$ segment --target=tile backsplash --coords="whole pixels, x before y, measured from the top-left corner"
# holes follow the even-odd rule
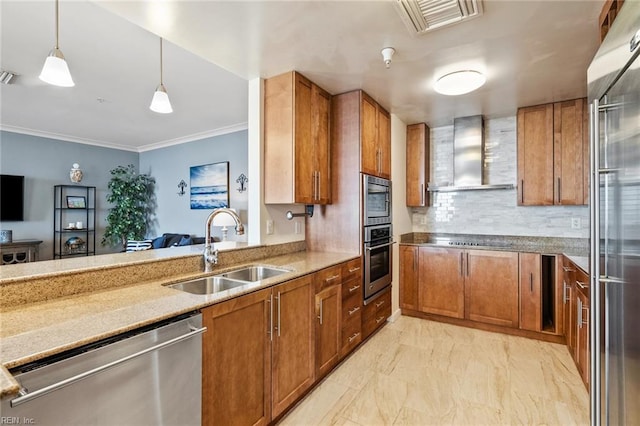
[[[517,206],[517,189],[510,190],[487,190],[429,193],[430,206],[426,208],[413,208],[413,232],[431,232],[506,235],[519,235],[588,238],[589,232],[589,210],[587,206]],[[483,176],[484,184],[515,184],[517,180],[517,143],[516,116],[485,120],[485,152]],[[431,159],[430,182],[439,185],[451,184],[453,180],[453,125],[431,129]],[[572,218],[580,220],[580,229],[572,229]]]

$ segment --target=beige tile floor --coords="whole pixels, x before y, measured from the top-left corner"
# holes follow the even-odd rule
[[[498,425],[585,425],[589,423],[588,395],[566,346],[460,327],[409,317],[401,316],[396,322],[388,324],[335,370],[281,421],[281,425]]]

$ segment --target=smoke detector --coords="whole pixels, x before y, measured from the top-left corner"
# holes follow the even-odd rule
[[[433,30],[481,16],[483,12],[481,0],[396,0],[396,8],[402,19],[409,30],[413,34],[423,34]]]
[[[390,67],[391,62],[393,54],[395,53],[395,49],[391,47],[386,47],[381,50],[381,52],[386,68],[389,69]]]

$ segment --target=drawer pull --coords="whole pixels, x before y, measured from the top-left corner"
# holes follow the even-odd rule
[[[349,313],[347,314],[351,315],[355,313],[360,310],[360,307],[355,307],[347,312]]]
[[[356,268],[349,268],[348,272],[351,273],[353,273],[358,271],[362,268],[358,267],[354,267]]]
[[[572,267],[562,266],[563,270],[566,272],[575,272],[575,269],[570,268]]]
[[[325,280],[326,283],[330,283],[329,282],[339,278],[341,276],[339,275],[336,275],[332,276],[326,279]]]
[[[348,343],[352,343],[360,334],[360,332],[356,332],[356,333],[348,338]]]
[[[355,291],[360,288],[360,285],[356,285],[353,287],[349,288],[349,293],[351,293]]]
[[[377,303],[375,303],[376,308],[378,308],[384,304],[386,302],[383,300]]]
[[[384,317],[386,316],[382,316],[380,317],[375,320],[376,324],[378,324],[387,318]]]
[[[582,289],[588,288],[589,287],[584,284],[586,283],[576,280],[576,284]]]

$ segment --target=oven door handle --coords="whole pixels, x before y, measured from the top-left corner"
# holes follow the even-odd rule
[[[371,247],[365,247],[366,250],[369,251],[380,248],[390,246],[397,243],[394,241],[387,243],[378,245]]]

